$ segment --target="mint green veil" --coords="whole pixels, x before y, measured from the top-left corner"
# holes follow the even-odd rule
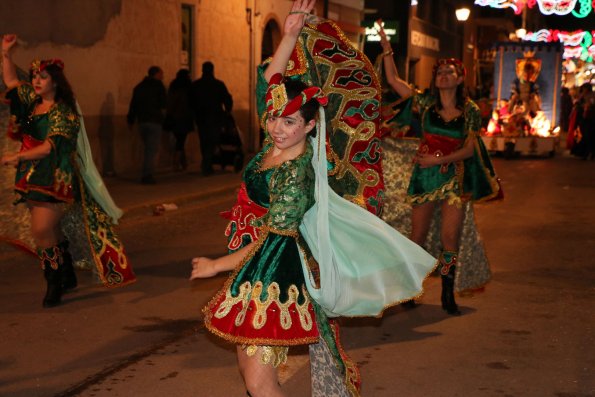
[[[423,292],[422,283],[435,266],[437,260],[419,246],[402,235],[379,218],[364,209],[341,197],[329,187],[327,174],[326,141],[326,125],[324,111],[320,108],[317,138],[311,138],[314,151],[312,162],[316,174],[315,191],[316,204],[305,214],[300,230],[320,268],[320,284],[318,289],[313,280],[305,256],[301,256],[306,285],[310,295],[330,317],[380,316],[386,308],[418,296]]]

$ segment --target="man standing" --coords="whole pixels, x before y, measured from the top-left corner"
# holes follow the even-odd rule
[[[155,184],[154,174],[155,164],[155,159],[158,152],[161,136],[162,127],[166,105],[166,91],[163,82],[163,72],[161,68],[157,66],[151,66],[148,70],[148,74],[134,89],[128,112],[127,119],[130,130],[136,120],[138,122],[138,126],[144,146],[144,155],[141,184]]]
[[[207,176],[213,173],[212,163],[215,152],[218,145],[221,132],[224,126],[225,116],[226,112],[231,112],[233,104],[232,96],[229,93],[224,83],[214,77],[214,65],[210,62],[205,62],[202,66],[202,77],[192,83],[192,102],[199,134],[202,159],[201,167],[203,175]]]

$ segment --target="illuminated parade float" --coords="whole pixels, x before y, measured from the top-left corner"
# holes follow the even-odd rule
[[[496,44],[497,54],[494,67],[494,92],[496,99],[491,119],[483,135],[483,140],[489,151],[504,152],[508,157],[514,153],[526,155],[554,155],[558,137],[557,122],[559,118],[558,109],[558,100],[561,88],[562,56],[563,47],[558,43],[509,42]]]
[[[553,29],[543,29],[532,32],[525,32],[524,21],[527,9],[535,9],[544,15],[575,17],[579,20],[593,17],[593,0],[476,0],[475,5],[514,10],[514,14],[523,14],[523,27],[521,35],[517,35],[522,41],[497,44],[494,68],[494,94],[496,98],[491,119],[484,133],[484,141],[489,150],[503,152],[509,154],[553,155],[557,144],[560,120],[560,91],[563,80],[566,87],[576,87],[590,74],[593,67],[592,61],[595,54],[595,31],[576,30],[568,31]]]

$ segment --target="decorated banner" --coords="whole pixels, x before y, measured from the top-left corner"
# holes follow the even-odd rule
[[[536,32],[528,32],[523,38],[524,41],[542,42],[561,42],[564,46],[564,51],[563,58],[566,59],[575,58],[583,60],[591,63],[595,55],[595,31],[590,31],[578,30],[571,32],[556,30],[542,29]]]
[[[593,12],[595,1],[591,0],[475,0],[475,4],[481,6],[489,6],[495,8],[512,8],[516,14],[521,14],[525,7],[532,8],[538,6],[540,12],[544,15],[566,15],[570,14],[578,18],[584,18]]]

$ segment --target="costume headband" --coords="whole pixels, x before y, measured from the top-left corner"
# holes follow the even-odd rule
[[[464,77],[466,74],[466,70],[463,64],[460,60],[453,58],[444,58],[442,59],[438,59],[434,66],[433,67],[433,75],[435,76],[439,67],[445,65],[453,65],[455,68],[458,75]]]
[[[275,117],[283,117],[294,113],[300,109],[307,102],[312,99],[316,99],[320,105],[324,106],[328,103],[328,99],[319,87],[306,87],[301,93],[291,100],[288,99],[286,89],[283,80],[283,75],[277,73],[271,77],[265,98],[268,114]]]
[[[65,69],[64,68],[64,64],[62,60],[57,58],[51,58],[53,59],[38,60],[34,60],[31,64],[30,69],[31,73],[36,73],[36,72],[40,73],[44,70],[45,70],[47,66],[52,65],[58,66],[57,67],[61,70]]]

